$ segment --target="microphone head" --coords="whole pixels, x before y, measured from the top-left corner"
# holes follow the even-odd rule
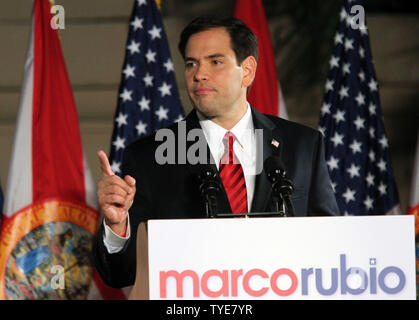
[[[210,168],[205,168],[204,170],[199,173],[196,177],[198,181],[199,185],[199,189],[202,195],[211,195],[216,196],[219,191],[221,188],[219,181],[217,178],[217,173],[213,170]]]
[[[283,163],[279,157],[277,156],[271,156],[267,158],[264,163],[264,167],[266,172],[270,172],[270,171],[278,169],[282,172],[283,171],[285,171],[285,168]]]
[[[270,156],[265,160],[264,164],[264,168],[267,175],[268,179],[271,183],[275,182],[284,177],[286,172],[285,171],[284,166],[281,160],[278,156]]]
[[[217,175],[214,171],[208,168],[204,170],[197,175],[198,180],[202,183],[202,182],[210,180],[215,179]]]

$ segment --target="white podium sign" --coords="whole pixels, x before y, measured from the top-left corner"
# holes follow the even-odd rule
[[[149,299],[416,299],[414,216],[375,216],[355,217],[258,218],[172,220],[149,220],[148,225]]]

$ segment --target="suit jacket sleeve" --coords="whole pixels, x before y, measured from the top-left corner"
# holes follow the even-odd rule
[[[149,205],[150,199],[147,195],[146,185],[140,182],[145,180],[141,178],[141,166],[135,157],[135,153],[128,147],[124,152],[122,168],[123,175],[130,175],[136,179],[136,192],[133,205],[129,211],[130,219],[131,234],[123,249],[117,253],[109,254],[103,242],[104,230],[103,222],[101,223],[95,240],[93,254],[95,265],[98,272],[106,284],[112,287],[117,288],[133,285],[135,281],[136,269],[136,242],[138,225],[142,221],[146,220],[150,210]]]
[[[323,138],[320,132],[317,132],[317,147],[313,156],[312,173],[308,203],[308,216],[329,215],[339,215],[339,209],[337,205],[335,195],[331,185],[331,182],[325,159]]]

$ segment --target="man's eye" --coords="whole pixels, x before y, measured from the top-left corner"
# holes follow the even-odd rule
[[[212,62],[214,65],[218,65],[221,64],[221,61],[219,60],[212,60]]]
[[[187,68],[191,68],[195,66],[197,64],[195,62],[191,61],[187,62],[185,64],[186,69]]]

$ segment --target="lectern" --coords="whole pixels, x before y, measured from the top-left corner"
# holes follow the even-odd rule
[[[343,217],[243,218],[150,220],[139,225],[137,236],[137,271],[135,284],[131,293],[131,299],[277,299],[416,299],[414,216],[350,216]]]

